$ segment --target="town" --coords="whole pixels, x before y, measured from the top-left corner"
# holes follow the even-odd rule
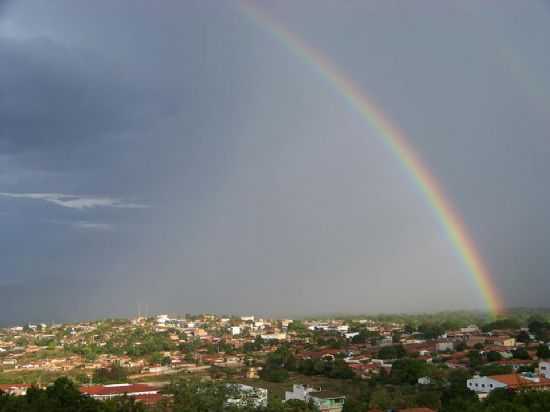
[[[268,319],[255,316],[221,316],[210,314],[177,316],[161,315],[128,319],[113,319],[65,324],[30,324],[14,326],[0,330],[0,389],[3,393],[0,404],[24,397],[31,390],[47,390],[61,381],[71,383],[83,397],[103,402],[129,401],[138,410],[187,410],[177,393],[183,387],[199,395],[203,384],[225,389],[221,402],[223,408],[268,410],[278,405],[282,410],[357,411],[456,411],[482,410],[500,403],[524,406],[529,402],[540,405],[536,412],[550,409],[550,362],[550,324],[547,311],[524,313],[520,312],[496,319],[474,313],[447,313],[431,315],[397,315],[311,319]]]

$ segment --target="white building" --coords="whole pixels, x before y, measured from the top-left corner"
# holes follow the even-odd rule
[[[463,333],[475,333],[479,332],[479,328],[475,325],[474,326],[473,324],[466,327],[460,328],[460,332]]]
[[[233,326],[230,328],[232,336],[240,335],[241,333],[241,328],[238,326]]]
[[[280,332],[281,333],[262,334],[261,333],[261,338],[265,340],[286,340],[287,336],[286,333]]]
[[[285,391],[285,401],[293,399],[298,400],[305,401],[308,397],[309,393],[313,392],[320,391],[320,389],[316,389],[305,385],[297,384],[293,384],[293,390],[289,392],[290,391]]]
[[[157,324],[165,324],[169,319],[168,315],[164,314],[160,314],[162,315],[157,315],[156,320]]]
[[[291,319],[283,319],[281,322],[282,327],[284,328],[288,328],[288,327],[292,322],[293,324],[293,320]]]
[[[144,396],[156,395],[159,391],[159,389],[147,384],[129,384],[96,385],[84,385],[80,387],[80,392],[95,399],[104,400],[114,399],[125,395],[129,397]]]
[[[546,379],[544,375],[539,375],[527,372],[519,374],[515,373],[510,374],[487,376],[475,376],[472,378],[467,380],[467,387],[475,392],[479,395],[483,396],[498,388],[507,388],[513,390],[535,388],[539,390],[548,390],[550,387],[550,381]]]
[[[295,384],[294,383],[292,392],[286,391],[285,394],[285,402],[291,400],[299,400],[307,403],[311,401],[317,408],[321,412],[341,412],[345,401],[345,396],[333,394],[327,391],[321,391],[321,389],[316,389],[305,385]]]
[[[550,379],[550,361],[541,360],[539,363],[539,373],[547,379]]]
[[[232,393],[230,395],[226,402],[229,405],[240,407],[255,407],[253,408],[267,407],[268,401],[268,390],[263,388],[256,388],[248,385],[238,384],[229,384],[228,387]]]
[[[3,392],[10,395],[17,396],[25,396],[27,392],[27,389],[31,387],[31,385],[25,384],[0,384],[0,392]]]
[[[417,379],[418,384],[423,385],[430,385],[431,383],[431,378],[427,376],[423,376],[425,377],[421,377]]]
[[[436,343],[436,351],[439,352],[453,351],[454,350],[454,346],[453,342],[449,341],[442,341]]]
[[[475,376],[467,380],[467,388],[477,393],[488,393],[497,388],[506,388],[509,384],[498,379],[500,375],[492,377],[488,376]]]

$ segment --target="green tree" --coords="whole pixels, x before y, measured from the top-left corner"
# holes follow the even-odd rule
[[[502,356],[499,352],[493,351],[491,351],[487,353],[486,356],[488,362],[496,362],[502,360]]]
[[[542,344],[538,346],[537,351],[537,357],[540,359],[550,359],[550,349],[547,344]]]
[[[114,383],[125,382],[128,376],[128,372],[126,368],[123,367],[116,363],[115,363],[109,368],[100,368],[95,370],[93,376],[93,383]]]
[[[485,365],[481,367],[479,371],[480,375],[484,376],[495,375],[505,374],[509,374],[513,372],[513,370],[511,366],[500,365],[494,364],[488,364],[490,365]]]
[[[530,336],[528,332],[524,330],[522,330],[516,337],[517,342],[526,343],[530,342]]]
[[[230,396],[231,390],[228,386],[221,383],[210,381],[203,381],[196,378],[190,379],[183,379],[172,381],[170,385],[166,388],[165,392],[172,395],[172,407],[173,412],[223,412],[226,400]]]
[[[423,334],[426,339],[435,339],[442,335],[445,331],[445,330],[441,325],[433,323],[422,323],[418,328],[419,332]]]
[[[380,359],[398,359],[406,356],[406,352],[403,346],[404,345],[393,345],[391,346],[386,346],[381,348],[378,352],[377,357]]]
[[[521,359],[526,360],[530,359],[530,356],[528,352],[525,348],[518,348],[512,352],[514,358],[517,359]]]
[[[408,384],[412,385],[416,384],[419,378],[425,376],[427,371],[427,367],[425,362],[420,360],[404,358],[403,359],[399,359],[393,362],[390,375],[390,382],[397,385],[403,385]]]
[[[476,368],[480,367],[483,363],[483,358],[479,351],[475,350],[468,352],[468,356],[470,367],[472,368]]]

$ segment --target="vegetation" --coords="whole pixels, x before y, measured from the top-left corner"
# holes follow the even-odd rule
[[[30,388],[25,396],[18,397],[2,394],[0,394],[0,412],[141,412],[146,410],[143,405],[125,397],[115,400],[104,402],[97,401],[81,394],[77,387],[68,378],[59,378],[54,384],[44,389]]]

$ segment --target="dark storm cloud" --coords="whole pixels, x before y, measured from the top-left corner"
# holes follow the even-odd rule
[[[111,67],[102,64],[97,56],[85,51],[61,46],[47,39],[24,40],[0,39],[0,103],[0,150],[5,153],[18,153],[28,151],[41,151],[86,143],[98,143],[102,138],[135,126],[142,115],[144,108],[138,96],[139,92]]]
[[[0,310],[4,320],[83,318],[133,314],[138,300],[155,311],[292,312],[428,310],[485,306],[465,269],[422,196],[373,132],[320,75],[265,30],[246,19],[235,3],[189,0],[184,2],[84,1],[53,0],[46,2],[12,2],[0,14]],[[518,6],[504,1],[498,10],[479,2],[463,3],[478,19],[438,1],[428,7],[388,2],[281,1],[271,4],[260,2],[272,18],[324,53],[355,80],[406,133],[463,217],[510,304],[544,305],[548,288],[548,200],[548,105],[530,97],[523,84],[533,72],[538,99],[550,99],[550,88],[543,82],[550,66],[550,55],[540,53],[548,36],[547,14],[532,3],[517,20]],[[517,54],[526,69],[518,83],[497,51],[502,44]]]

